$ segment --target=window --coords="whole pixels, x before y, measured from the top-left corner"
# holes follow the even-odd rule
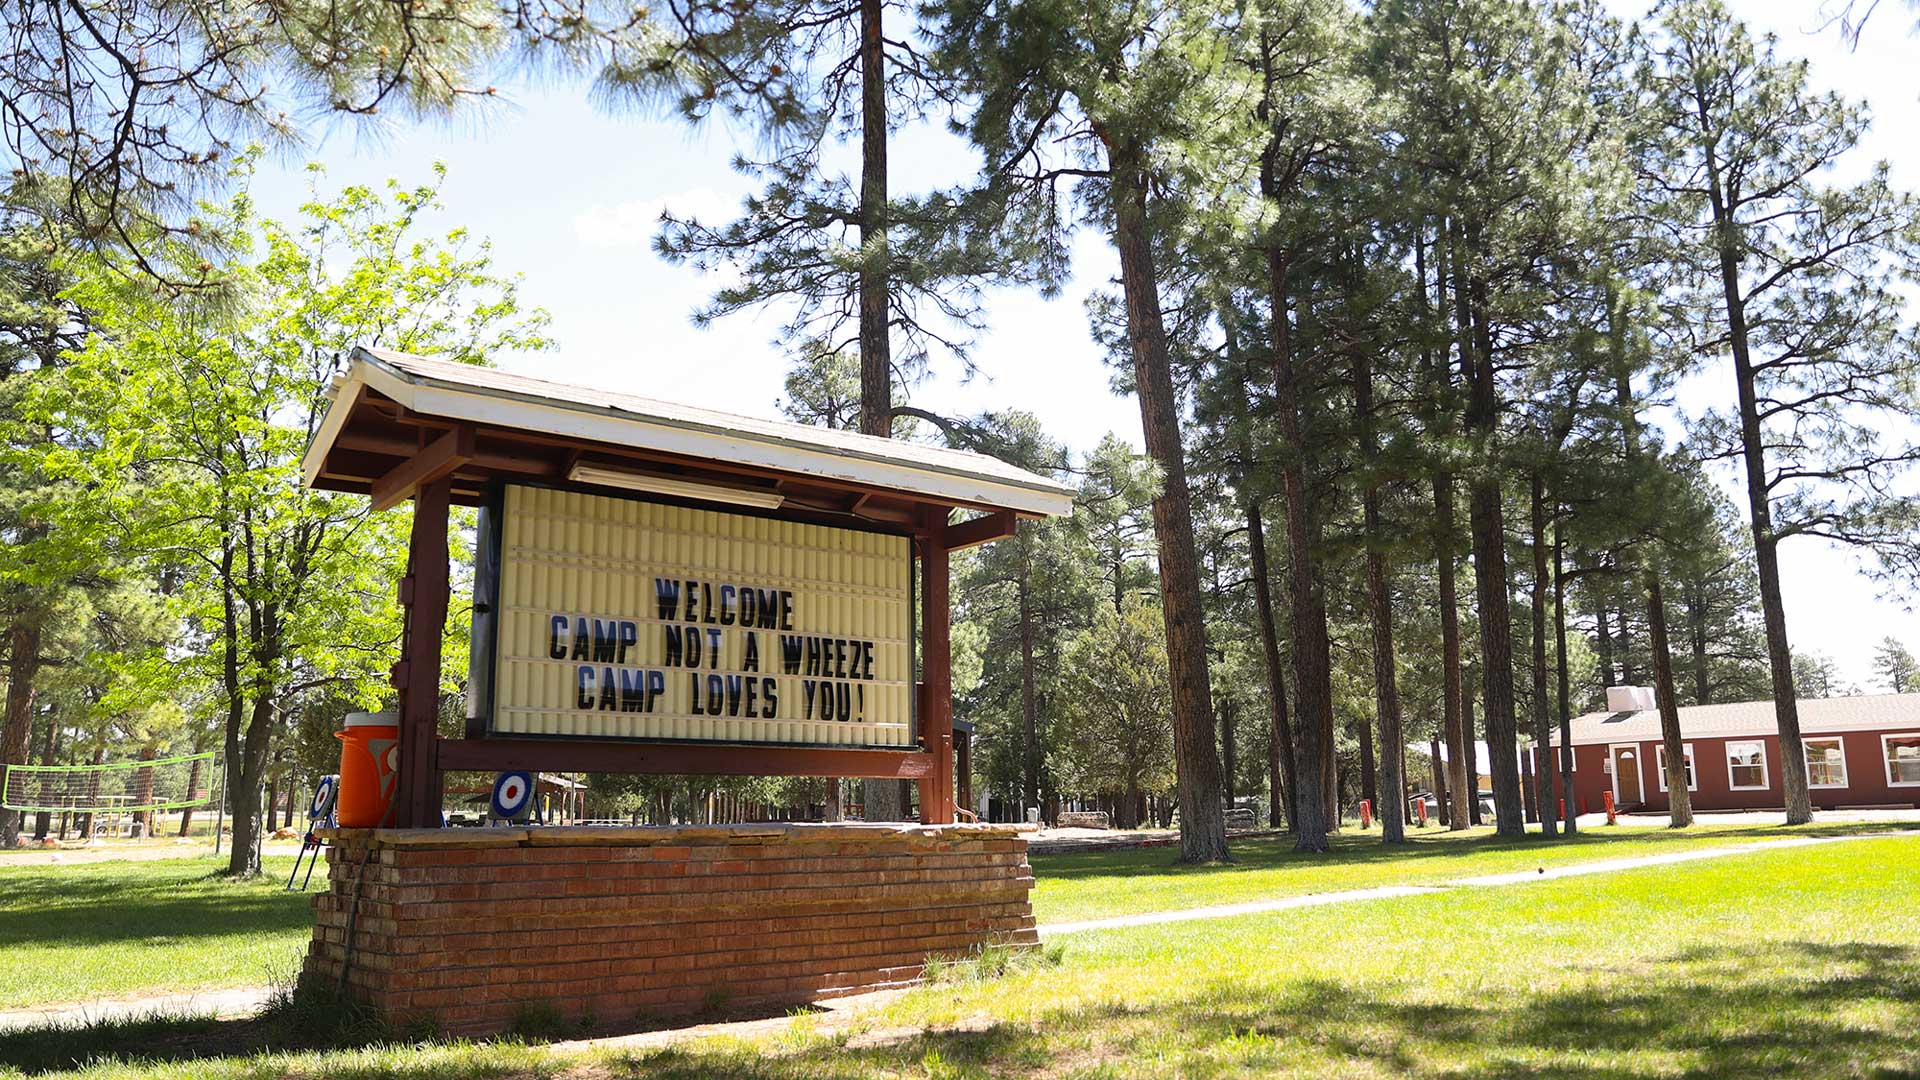
[[[1891,786],[1920,786],[1920,735],[1889,736],[1883,736],[1883,745],[1888,781]]]
[[[1729,741],[1726,746],[1729,769],[1729,784],[1732,789],[1765,789],[1768,785],[1764,743],[1759,741]],[[1920,771],[1920,762],[1916,762],[1916,768]]]
[[[1809,784],[1813,787],[1826,788],[1846,787],[1848,782],[1843,743],[1840,738],[1808,738],[1804,742],[1808,763]]]
[[[1697,779],[1694,768],[1694,749],[1692,743],[1683,743],[1683,757],[1687,780],[1687,791],[1698,791]],[[1657,766],[1657,777],[1659,790],[1664,792],[1668,790],[1667,769],[1667,761],[1664,743],[1656,746]]]

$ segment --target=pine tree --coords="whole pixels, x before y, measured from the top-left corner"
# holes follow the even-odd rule
[[[1904,418],[1920,416],[1910,378],[1915,348],[1896,280],[1920,256],[1919,203],[1892,188],[1885,163],[1852,186],[1825,186],[1814,178],[1856,146],[1866,125],[1863,111],[1835,96],[1815,94],[1807,85],[1806,65],[1777,60],[1771,41],[1757,42],[1718,0],[1672,0],[1660,6],[1643,78],[1646,107],[1660,111],[1667,141],[1647,181],[1676,235],[1692,295],[1684,323],[1702,357],[1730,353],[1737,410],[1708,415],[1694,433],[1701,457],[1741,462],[1767,639],[1789,824],[1806,824],[1812,813],[1779,567],[1779,543],[1795,535],[1823,536],[1878,553],[1890,569],[1912,560],[1912,502],[1886,495],[1889,471],[1920,459],[1920,449],[1889,436]],[[1711,297],[1719,316],[1694,320],[1691,313]]]

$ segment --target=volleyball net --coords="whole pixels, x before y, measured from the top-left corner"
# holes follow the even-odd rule
[[[216,751],[162,758],[91,765],[59,766],[8,764],[0,791],[0,805],[12,811],[98,813],[177,810],[211,803],[217,766]]]

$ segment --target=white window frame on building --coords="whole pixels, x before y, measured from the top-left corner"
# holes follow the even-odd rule
[[[1698,774],[1695,767],[1694,746],[1692,742],[1682,742],[1683,756],[1688,778],[1687,791],[1692,792],[1698,791]],[[1668,785],[1664,743],[1656,744],[1656,772],[1659,791],[1663,793],[1670,791]]]
[[[1910,740],[1920,743],[1920,732],[1895,732],[1881,734],[1882,750],[1882,762],[1889,787],[1920,787],[1920,775],[1912,780],[1896,780],[1894,776],[1894,763],[1892,755],[1892,745],[1895,740]]]
[[[1809,784],[1810,788],[1836,789],[1849,787],[1849,774],[1844,740],[1840,735],[1803,737],[1803,749],[1807,755]],[[1831,744],[1839,749],[1839,778],[1837,782],[1820,783],[1814,779],[1815,764],[1811,753],[1814,743]]]
[[[1729,789],[1733,791],[1748,791],[1767,790],[1770,786],[1770,775],[1768,770],[1764,739],[1730,739],[1725,744],[1724,749],[1727,765]],[[1758,749],[1758,767],[1760,771],[1760,782],[1756,784],[1742,784],[1735,781],[1735,768],[1752,768],[1752,764],[1736,764],[1733,753],[1735,746],[1743,747],[1750,746]]]

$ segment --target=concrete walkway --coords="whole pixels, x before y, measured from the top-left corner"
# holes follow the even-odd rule
[[[1734,845],[1694,849],[1685,851],[1569,864],[1536,870],[1467,877],[1445,882],[1449,886],[1472,887],[1500,886],[1689,862],[1699,860],[1753,854],[1782,849],[1899,836],[1915,836],[1912,832],[1885,832],[1829,837],[1793,837]]]
[[[1915,833],[1888,832],[1832,837],[1795,837],[1658,854],[1589,861],[1541,869],[1457,878],[1425,886],[1385,886],[1360,890],[1311,894],[1271,900],[1171,910],[1044,926],[1039,928],[1042,939],[1078,932],[1230,917],[1284,910],[1443,892],[1455,888],[1496,887],[1758,853],[1781,849],[1896,836],[1911,836]]]
[[[77,1004],[52,1005],[28,1010],[0,1012],[0,1031],[42,1026],[81,1027],[107,1022],[172,1017],[235,1019],[255,1015],[266,1005],[273,993],[272,987],[243,987],[185,993],[156,994],[124,999],[106,999]]]
[[[1094,920],[1052,924],[1039,927],[1039,934],[1043,940],[1062,935],[1094,930],[1134,927],[1206,919],[1215,919],[1369,900],[1437,893],[1445,890],[1437,886],[1384,886],[1367,889],[1308,894],[1271,900],[1152,912]]]
[[[1147,913],[1042,926],[1038,930],[1043,941],[1082,932],[1224,918],[1444,892],[1456,888],[1500,887],[1550,880],[1851,841],[1917,835],[1911,832],[1886,832],[1833,837],[1793,837],[1669,853],[1590,861],[1527,871],[1456,878],[1438,884],[1388,886]],[[0,1031],[56,1023],[67,1025],[178,1015],[232,1019],[255,1014],[272,997],[270,987],[252,987],[48,1006],[30,1010],[0,1012]],[[783,1027],[790,1018],[783,1015],[555,1044],[558,1048],[649,1048],[710,1035],[750,1036]],[[855,1013],[895,998],[904,991],[889,990],[819,1002],[817,1007],[828,1015],[822,1018],[844,1023]]]

